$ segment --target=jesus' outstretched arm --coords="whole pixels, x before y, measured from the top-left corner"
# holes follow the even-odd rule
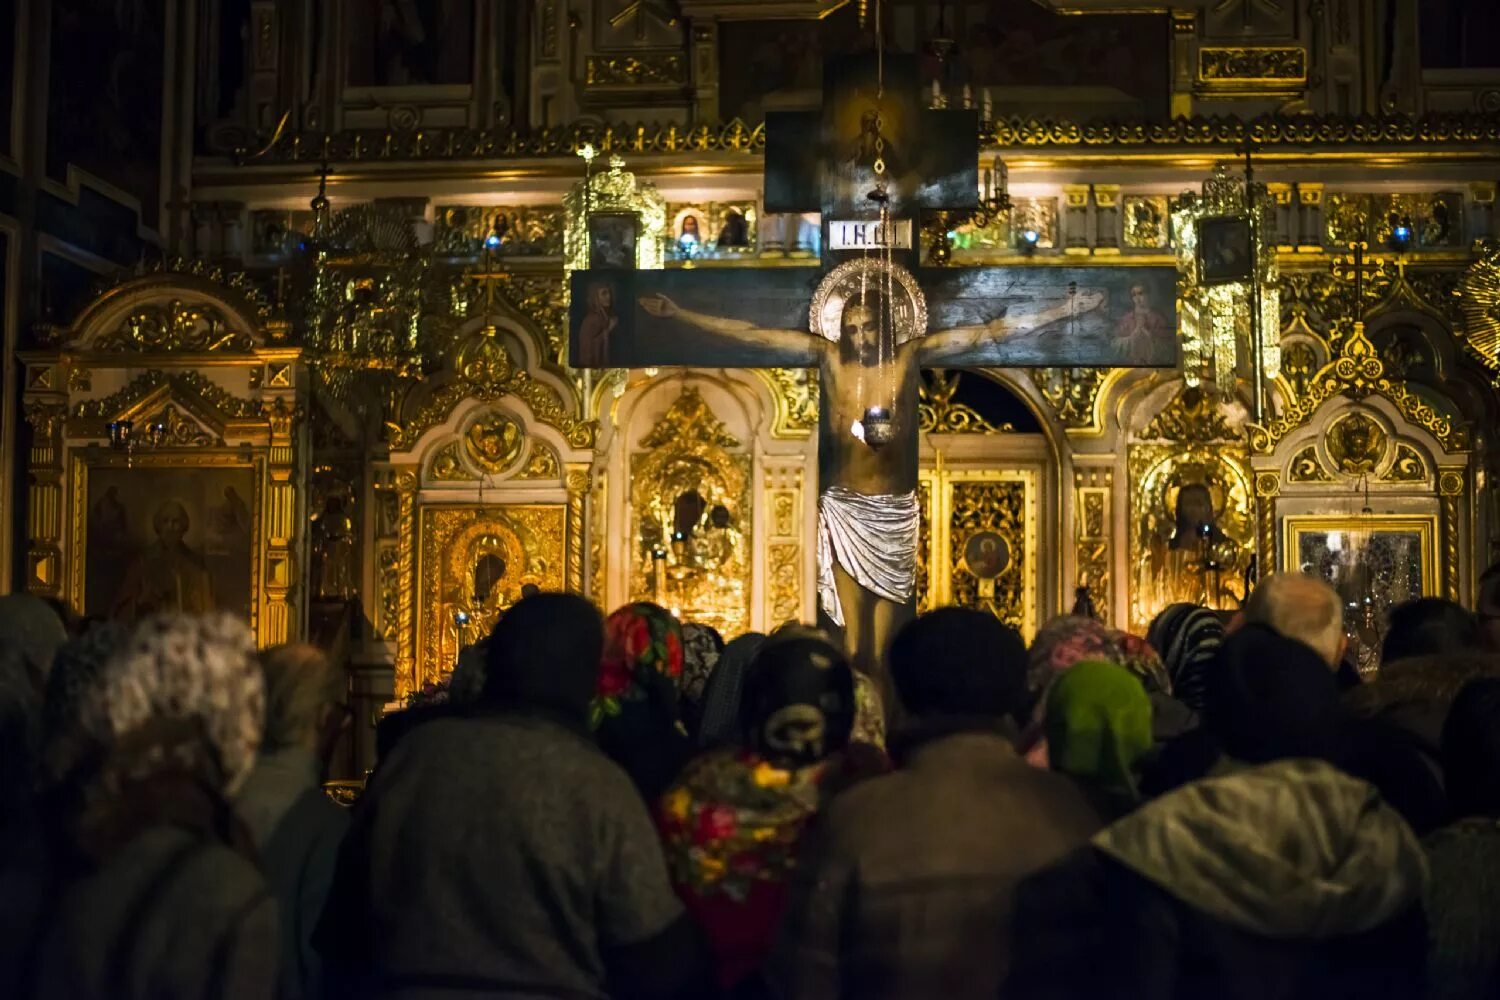
[[[1002,315],[987,323],[934,331],[912,342],[917,350],[920,364],[926,367],[941,366],[965,355],[971,355],[986,343],[1003,339],[1014,334],[1026,333],[1070,316],[1080,316],[1101,307],[1106,293],[1098,289],[1081,289],[1065,301],[1044,309],[1012,306]]]
[[[712,334],[722,334],[740,343],[749,342],[783,351],[797,352],[807,355],[810,364],[815,364],[817,351],[824,342],[807,331],[760,328],[745,320],[712,316],[680,307],[673,300],[662,294],[642,295],[638,301],[642,309],[651,316],[661,319],[674,319]]]

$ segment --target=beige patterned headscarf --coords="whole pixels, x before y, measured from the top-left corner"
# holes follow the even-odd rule
[[[224,774],[225,793],[233,795],[248,776],[263,738],[265,714],[264,678],[256,658],[254,638],[242,622],[227,613],[198,616],[171,614],[153,616],[141,622],[126,643],[109,662],[82,707],[83,724],[93,737],[106,745],[159,718],[199,719]]]

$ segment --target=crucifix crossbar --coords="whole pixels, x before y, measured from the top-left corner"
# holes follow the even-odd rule
[[[572,274],[570,363],[576,367],[816,367],[820,374],[819,463],[819,598],[824,624],[842,628],[856,666],[875,674],[894,629],[913,612],[917,537],[918,387],[923,367],[1168,367],[1176,364],[1175,268],[1154,266],[917,268],[910,250],[828,250],[828,228],[844,219],[870,221],[881,213],[866,197],[876,182],[868,150],[872,121],[878,127],[888,167],[888,221],[910,220],[922,210],[974,208],[977,203],[978,129],[974,113],[918,109],[915,61],[887,55],[884,94],[874,79],[874,57],[838,61],[828,66],[821,133],[815,136],[807,118],[767,121],[767,210],[798,210],[811,201],[822,208],[825,268],[755,268],[642,271],[585,270]]]

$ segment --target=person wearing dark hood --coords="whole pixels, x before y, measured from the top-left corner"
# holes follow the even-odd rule
[[[1426,928],[1421,907],[1427,868],[1417,837],[1373,787],[1319,760],[1284,760],[1196,782],[1146,805],[1105,830],[1066,862],[1025,881],[1019,889],[1014,938],[1008,943],[1017,960],[1002,995],[1009,1000],[1043,1000],[1103,996],[1148,1000],[1325,1000],[1421,997],[1425,979]]]
[[[856,762],[846,753],[855,715],[853,675],[844,652],[822,639],[796,638],[769,641],[749,668],[744,701],[743,747],[714,750],[693,761],[658,805],[657,820],[674,886],[706,933],[715,957],[720,988],[732,991],[760,967],[767,954],[785,905],[788,878],[796,863],[803,831],[828,799],[860,776]]]
[[[702,943],[671,887],[651,820],[630,779],[593,744],[586,724],[600,669],[603,629],[597,610],[580,596],[544,593],[518,601],[497,624],[488,644],[489,663],[481,703],[465,717],[439,718],[408,733],[359,799],[315,941],[332,975],[335,995],[414,997],[439,996],[693,997],[703,995],[707,974]]]
[[[1426,905],[1430,929],[1428,1000],[1489,1000],[1500,983],[1500,678],[1484,678],[1467,683],[1453,701],[1442,733],[1442,751],[1453,822],[1424,840],[1431,876]]]
[[[702,711],[695,743],[701,748],[741,745],[743,736],[740,713],[745,673],[767,638],[763,633],[751,632],[737,637],[728,643],[716,663],[704,689]]]
[[[1382,641],[1381,654],[1381,668],[1405,659],[1467,653],[1483,647],[1485,643],[1479,620],[1475,615],[1456,603],[1441,598],[1428,597],[1402,602],[1388,612],[1388,628]]]
[[[1064,856],[1099,829],[1100,819],[1070,778],[1029,766],[1016,750],[1013,719],[1027,710],[1027,653],[1019,635],[987,612],[948,607],[921,616],[898,632],[889,651],[889,668],[909,721],[891,736],[898,771],[865,781],[837,797],[820,816],[794,875],[788,912],[765,973],[771,995],[786,998],[995,998],[1012,957],[1008,946],[1015,884]]]

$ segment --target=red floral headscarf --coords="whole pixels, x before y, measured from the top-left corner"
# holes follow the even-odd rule
[[[645,700],[654,688],[670,687],[674,692],[682,674],[684,659],[681,626],[670,613],[655,604],[640,602],[620,608],[606,619],[605,647],[595,700],[591,712],[591,723],[596,729],[603,718],[620,714],[622,702]]]

